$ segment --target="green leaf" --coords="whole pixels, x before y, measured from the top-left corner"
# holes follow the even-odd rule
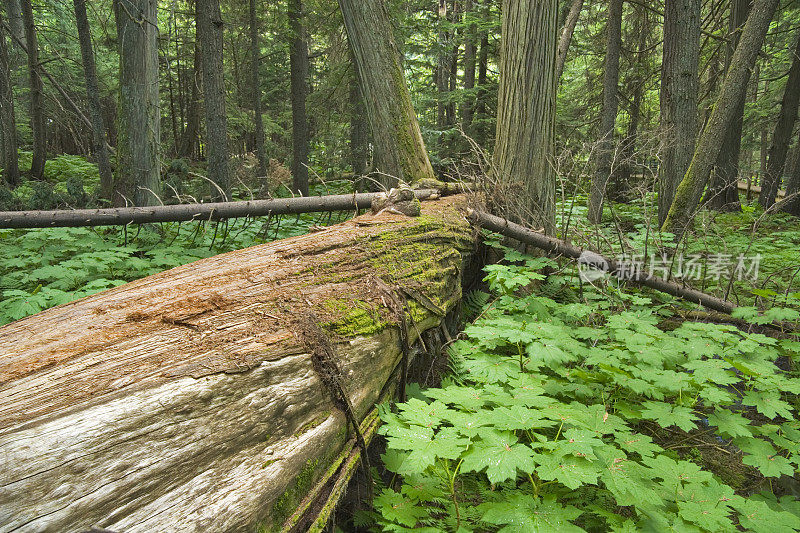
[[[742,463],[755,467],[766,477],[779,477],[784,474],[791,476],[795,474],[795,469],[788,459],[778,454],[773,446],[765,440],[758,438],[739,438],[734,440],[734,444],[747,454],[742,459]]]
[[[387,520],[401,524],[408,527],[412,527],[416,525],[418,521],[428,515],[428,510],[419,506],[414,505],[414,503],[402,495],[390,489],[384,489],[379,496],[375,497],[374,504],[375,508],[379,510],[382,516]]]
[[[720,434],[731,438],[752,436],[753,432],[749,420],[725,408],[717,408],[714,413],[708,416],[708,421],[709,425],[717,427]]]
[[[780,398],[780,393],[776,391],[767,392],[761,391],[750,391],[745,394],[742,400],[743,405],[753,406],[762,414],[771,419],[780,416],[791,421],[793,417],[791,406]]]
[[[663,484],[671,491],[685,483],[702,483],[707,482],[713,479],[711,472],[706,471],[696,464],[689,461],[676,461],[661,453],[647,463],[651,470],[653,475],[663,480]]]
[[[638,433],[632,433],[620,432],[615,435],[616,441],[621,448],[627,452],[637,453],[642,457],[651,457],[658,453],[663,452],[663,448],[653,443],[649,436]]]
[[[647,401],[643,403],[642,417],[654,420],[664,427],[675,425],[687,432],[696,428],[694,421],[696,418],[691,409],[686,407],[670,405],[663,402]]]
[[[435,401],[429,404],[417,398],[412,398],[404,403],[398,404],[398,408],[406,421],[410,424],[414,424],[426,427],[434,428],[438,426],[451,410],[447,408],[446,404],[440,401]]]
[[[571,506],[563,506],[556,502],[554,496],[548,496],[540,500],[530,495],[518,492],[512,492],[506,501],[492,504],[482,516],[483,521],[491,524],[506,526],[498,531],[505,533],[540,533],[561,532],[568,533],[585,531],[571,522],[581,515],[581,511]]]
[[[598,467],[591,462],[584,458],[567,455],[558,454],[537,455],[535,459],[539,464],[536,470],[537,474],[541,479],[546,481],[555,480],[572,490],[574,490],[583,485],[596,483],[600,471]]]
[[[518,470],[529,474],[533,472],[535,468],[532,449],[524,444],[519,444],[516,436],[512,433],[488,429],[479,429],[480,440],[474,443],[463,457],[462,470],[466,472],[471,471],[481,472],[485,467],[490,483],[496,483],[515,478]]]
[[[541,418],[541,413],[538,409],[533,409],[518,405],[515,405],[509,408],[505,407],[500,407],[488,412],[487,413],[494,427],[503,430],[529,430],[550,427],[554,425],[553,421]]]
[[[717,502],[710,502],[682,501],[678,503],[679,515],[688,522],[693,523],[708,531],[734,531],[735,528],[729,517],[730,513],[730,509],[727,505]]]
[[[595,433],[581,429],[569,428],[563,434],[563,439],[557,442],[559,452],[563,454],[570,454],[579,457],[583,457],[591,459],[596,458],[592,449],[606,445],[600,439],[596,438]]]
[[[730,504],[739,514],[738,516],[740,525],[747,531],[758,533],[793,533],[800,529],[800,518],[788,512],[782,511],[776,511],[770,508],[765,502],[750,498],[748,499],[737,496],[731,500]]]

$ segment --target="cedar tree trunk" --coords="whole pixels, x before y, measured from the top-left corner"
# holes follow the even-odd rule
[[[120,59],[120,92],[118,118],[117,174],[114,186],[113,204],[117,206],[128,205],[132,202],[137,206],[156,205],[160,203],[160,164],[159,160],[160,138],[160,114],[158,56],[157,0],[114,0]]]
[[[603,205],[606,193],[606,186],[611,173],[614,160],[614,132],[618,106],[619,62],[622,42],[621,37],[622,8],[623,0],[609,0],[607,31],[607,46],[604,67],[603,102],[601,113],[599,131],[599,140],[595,158],[595,170],[591,185],[588,213],[588,220],[595,224],[599,223],[602,217]]]
[[[202,44],[201,48],[206,128],[205,148],[208,177],[218,186],[212,189],[212,198],[227,198],[230,192],[229,163],[227,132],[226,97],[223,62],[223,22],[221,16],[219,0],[197,0],[197,35]]]
[[[75,14],[87,91],[87,96],[92,126],[93,138],[93,153],[97,161],[100,177],[101,197],[111,201],[113,189],[113,179],[106,139],[105,127],[100,100],[93,48],[85,0],[73,0]]]
[[[659,223],[663,224],[675,195],[675,191],[690,165],[695,147],[695,141],[698,131],[698,114],[700,23],[700,0],[666,0],[664,42],[660,99],[661,111],[661,128],[665,138],[659,177],[659,191],[658,195]]]
[[[498,112],[494,161],[494,167],[499,185],[499,197],[492,199],[506,215],[545,229],[549,234],[555,230],[555,177],[552,161],[553,156],[556,88],[555,71],[558,8],[556,0],[510,0],[505,2],[502,17],[502,38],[500,64],[501,71],[498,98]]]
[[[339,0],[349,41],[355,58],[361,90],[363,94],[375,149],[375,169],[383,186],[393,186],[399,179],[409,184],[424,179],[434,179],[434,173],[425,147],[406,83],[400,54],[394,38],[394,30],[384,0]]]

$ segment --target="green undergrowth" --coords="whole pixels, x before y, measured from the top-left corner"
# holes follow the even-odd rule
[[[670,302],[609,287],[583,286],[580,298],[564,298],[565,290],[546,298],[540,289],[553,284],[540,273],[544,266],[559,267],[548,260],[507,251],[506,262],[487,268],[488,292],[471,295],[464,304],[480,309],[480,316],[451,347],[452,372],[438,388],[425,389],[392,410],[387,404],[380,410],[387,447],[382,459],[388,474],[370,512],[359,515],[357,521],[378,531],[491,531],[514,532],[555,531],[800,531],[800,504],[797,500],[800,457],[800,424],[796,419],[800,384],[793,359],[800,353],[800,343],[783,335],[775,338],[719,324],[684,322],[670,330],[658,326],[675,319]],[[739,313],[746,320],[761,324],[768,320],[753,309]],[[797,320],[791,311],[772,313]]]

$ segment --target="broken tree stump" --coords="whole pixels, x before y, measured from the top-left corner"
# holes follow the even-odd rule
[[[473,231],[456,207],[462,197],[423,203],[422,216],[413,218],[393,214],[369,215],[314,233],[205,259],[48,310],[0,328],[0,532],[78,532],[94,527],[128,533],[162,531],[270,531],[280,527],[344,448],[353,431],[312,361],[300,321],[313,318],[333,343],[342,385],[357,419],[363,420],[397,371],[402,354],[398,312],[407,309],[409,342],[440,324],[445,314],[459,303],[464,262],[473,248]]]

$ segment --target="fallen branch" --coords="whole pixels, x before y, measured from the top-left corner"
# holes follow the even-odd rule
[[[344,211],[369,208],[373,199],[380,193],[361,193],[355,194],[336,195],[198,204],[185,204],[161,206],[71,210],[37,211],[16,211],[0,212],[0,229],[60,227],[77,227],[205,220],[217,220],[248,217],[334,211]],[[422,201],[432,197],[438,192],[430,189],[415,190],[416,197]]]
[[[536,232],[502,218],[480,211],[468,210],[468,218],[472,224],[493,231],[551,253],[577,259],[582,256],[591,257],[593,262],[605,262],[609,274],[614,274],[625,270],[614,260],[573,245],[559,239]],[[717,311],[730,314],[737,305],[733,303],[678,284],[653,277],[638,276],[624,279],[629,282],[648,287],[661,292],[672,295]]]

